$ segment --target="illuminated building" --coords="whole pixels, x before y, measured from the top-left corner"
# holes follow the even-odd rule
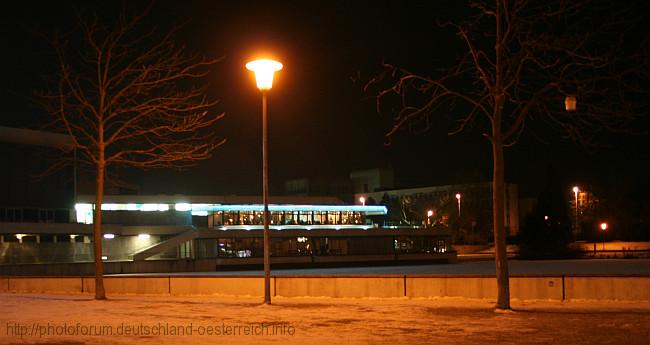
[[[137,270],[142,272],[224,269],[237,266],[254,266],[262,263],[262,236],[263,206],[256,197],[243,197],[160,195],[106,195],[102,206],[104,255],[108,262],[120,262],[120,272]],[[446,231],[423,226],[386,226],[376,219],[386,215],[388,209],[381,205],[346,205],[336,198],[302,197],[270,197],[271,256],[273,264],[314,265],[355,262],[429,261],[455,261],[456,257],[449,244],[449,235]],[[0,228],[3,252],[11,254],[0,258],[3,264],[67,262],[88,262],[92,260],[92,196],[80,196],[73,212],[75,221],[45,222],[41,219],[3,219]],[[107,264],[107,274],[115,268]],[[23,235],[21,239],[16,238],[16,234]]]

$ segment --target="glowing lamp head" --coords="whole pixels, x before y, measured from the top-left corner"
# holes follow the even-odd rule
[[[359,202],[364,205],[365,205],[366,200],[365,197],[364,198],[363,196],[359,198]]]
[[[457,200],[460,200],[461,198],[461,194],[459,193],[458,192],[455,196]]]
[[[577,100],[575,96],[570,95],[565,97],[565,110],[568,112],[575,112],[577,107]]]
[[[428,210],[427,213],[427,217],[431,217],[433,216],[433,212],[432,210]]]
[[[272,60],[263,59],[249,62],[246,64],[246,68],[251,71],[255,72],[257,87],[262,91],[271,89],[273,82],[273,77],[275,72],[281,70],[283,67],[282,63]]]
[[[573,192],[577,194],[579,191],[579,190],[578,186],[574,186],[572,190],[573,190]]]
[[[607,230],[608,224],[605,222],[604,222],[600,224],[600,227],[602,231],[603,231]]]

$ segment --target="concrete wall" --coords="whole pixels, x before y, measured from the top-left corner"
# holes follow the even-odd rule
[[[584,299],[607,300],[650,300],[650,276],[622,277],[577,277],[566,277],[566,299]]]
[[[237,277],[171,277],[170,286],[170,293],[174,295],[211,295],[215,294],[226,295],[236,295],[263,296],[264,291],[263,278],[254,276],[250,277],[242,276]],[[271,294],[275,295],[274,286],[274,279],[272,276],[271,281]]]
[[[414,276],[410,277],[406,275],[406,296],[411,297],[458,297],[482,299],[496,299],[497,293],[496,281],[494,277],[488,276]],[[563,292],[562,277],[541,277],[533,276],[519,277],[515,276],[510,278],[510,288],[511,298],[522,300],[563,300]]]
[[[0,293],[7,292],[9,292],[10,291],[9,286],[9,279],[7,278],[1,278],[0,276]]]
[[[546,300],[563,300],[563,289],[565,289],[565,285],[563,285],[563,276],[555,277],[550,276],[546,277],[510,277],[510,286],[511,298],[522,300],[531,300],[535,299]],[[494,297],[496,300],[496,280],[492,278],[495,290]],[[650,299],[650,294],[648,294],[648,299]]]
[[[275,276],[271,278],[271,292],[274,296],[297,297],[305,296],[318,297],[407,297],[411,298],[456,297],[487,299],[496,299],[496,282],[493,276],[377,275],[351,276]],[[650,276],[512,276],[510,280],[511,298],[521,300],[611,300],[650,301]],[[263,296],[263,276],[177,276],[161,275],[159,276],[108,276],[103,279],[107,294],[204,295],[236,295]],[[0,277],[0,292],[57,293],[94,293],[94,277],[47,277]]]
[[[338,276],[316,277],[300,277],[302,276],[288,277],[279,276],[275,278],[276,290],[276,295],[290,297],[296,297],[309,296],[318,297],[322,296],[335,297],[404,297],[404,276],[390,276],[342,277]]]
[[[169,277],[104,277],[104,286],[107,294],[169,294]],[[83,292],[88,293],[94,293],[95,289],[95,281],[94,277],[83,277]]]
[[[10,292],[21,292],[44,293],[48,293],[52,292],[57,293],[67,293],[71,292],[78,293],[82,292],[81,286],[82,282],[80,278],[68,277],[59,277],[52,279],[48,277],[10,277],[9,279],[8,288]]]
[[[408,277],[407,275],[406,284],[407,297],[456,297],[479,298],[495,298],[496,294],[496,286],[495,279],[486,276],[482,277],[434,277],[430,276]]]

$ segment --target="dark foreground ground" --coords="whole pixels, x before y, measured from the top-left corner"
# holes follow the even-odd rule
[[[49,344],[70,345],[93,344],[326,344],[587,344],[647,344],[650,337],[650,302],[633,303],[619,302],[514,302],[514,312],[498,313],[493,310],[493,301],[457,299],[346,299],[314,298],[276,298],[271,306],[260,305],[260,298],[200,297],[112,296],[108,301],[95,301],[86,295],[0,294],[0,344]]]

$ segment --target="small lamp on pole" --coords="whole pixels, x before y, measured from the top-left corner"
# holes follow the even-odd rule
[[[578,231],[578,223],[579,205],[579,201],[578,196],[579,192],[579,188],[578,186],[574,186],[572,190],[574,194],[575,217],[574,230],[574,240],[576,239]]]
[[[603,236],[603,252],[605,249],[605,231],[606,231],[608,227],[608,223],[606,222],[602,222],[600,225],[600,229],[602,230]]]
[[[567,95],[565,98],[564,102],[565,104],[565,110],[568,112],[575,112],[577,108],[577,100],[575,96],[571,95]]]

